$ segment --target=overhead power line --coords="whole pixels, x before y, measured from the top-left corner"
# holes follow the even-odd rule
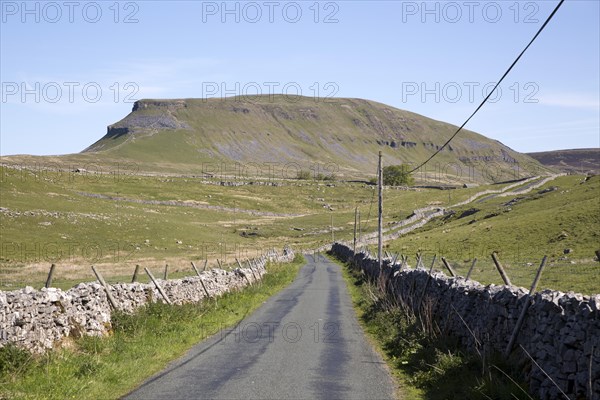
[[[475,110],[466,120],[444,144],[443,146],[436,150],[437,151],[425,161],[408,173],[411,173],[419,169],[425,165],[445,148],[457,135],[463,128],[473,117],[477,113],[496,90],[500,84],[509,73],[532,44],[541,33],[554,16],[564,2],[566,0],[561,0],[531,40],[509,67],[496,84]]]

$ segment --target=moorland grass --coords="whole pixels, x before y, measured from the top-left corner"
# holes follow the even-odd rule
[[[0,191],[0,233],[2,244],[0,248],[0,288],[9,290],[27,285],[42,286],[51,263],[57,264],[55,283],[63,288],[76,281],[95,280],[89,265],[97,265],[107,279],[118,278],[126,281],[137,263],[159,272],[167,263],[173,272],[179,269],[189,271],[189,262],[209,260],[209,268],[217,265],[217,258],[226,263],[258,256],[267,249],[290,245],[295,248],[315,248],[331,242],[331,222],[333,218],[335,240],[348,240],[352,237],[355,206],[360,209],[362,233],[372,232],[376,227],[373,187],[358,183],[337,182],[329,186],[319,181],[284,181],[281,186],[263,186],[249,185],[234,187],[203,184],[202,180],[182,177],[87,175],[42,172],[0,167],[1,182]],[[385,220],[390,221],[406,218],[414,209],[428,204],[448,201],[448,194],[438,190],[405,191],[387,190]],[[227,208],[223,210],[112,200],[106,196],[147,202],[171,200]],[[480,189],[472,188],[453,191],[451,201],[466,198]],[[252,215],[247,210],[278,213],[286,216]],[[92,197],[88,194],[105,196],[102,198]]]
[[[411,257],[411,266],[415,265],[415,255],[419,250],[424,254],[425,265],[429,266],[435,253],[438,258],[437,270],[445,270],[439,259],[443,256],[449,261],[459,275],[465,276],[474,258],[479,259],[471,278],[485,284],[501,284],[502,280],[491,259],[491,253],[496,251],[513,285],[529,288],[544,255],[548,255],[548,264],[543,273],[538,289],[550,289],[579,292],[587,295],[600,293],[600,264],[595,258],[595,251],[600,249],[600,176],[594,176],[586,181],[582,176],[563,176],[529,193],[516,196],[494,198],[480,203],[473,203],[454,210],[456,214],[437,218],[421,228],[386,244],[386,249],[391,252],[400,252]]]

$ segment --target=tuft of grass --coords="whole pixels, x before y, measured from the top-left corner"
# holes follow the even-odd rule
[[[428,316],[419,317],[394,300],[382,295],[374,284],[366,280],[364,275],[347,265],[342,270],[361,324],[382,354],[397,381],[404,399],[422,399],[435,400],[458,399],[495,399],[500,400],[529,399],[519,366],[494,354],[484,360],[478,355],[464,352],[454,338],[442,335],[431,321],[425,321]]]
[[[30,353],[22,349],[11,343],[0,348],[0,376],[8,374],[25,373],[32,363],[32,357]]]
[[[239,291],[231,292],[217,299],[194,304],[177,305],[171,306],[161,303],[150,304],[134,314],[116,313],[113,317],[112,334],[107,337],[83,337],[75,340],[67,346],[35,358],[22,350],[9,346],[0,349],[0,399],[58,399],[75,398],[79,399],[118,398],[129,392],[149,377],[163,369],[169,362],[181,356],[192,346],[221,329],[233,326],[255,310],[267,299],[292,282],[305,259],[298,254],[294,261],[288,264],[270,264],[262,282]]]

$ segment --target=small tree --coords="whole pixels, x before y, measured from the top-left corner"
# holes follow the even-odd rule
[[[307,180],[311,178],[311,175],[309,171],[303,170],[298,170],[297,173],[296,179],[303,180]]]
[[[335,181],[336,179],[336,178],[335,174],[325,175],[321,173],[318,173],[315,177],[316,180],[321,181]]]
[[[409,165],[400,165],[385,166],[383,169],[383,184],[390,186],[410,186],[414,184],[414,179],[410,173]]]

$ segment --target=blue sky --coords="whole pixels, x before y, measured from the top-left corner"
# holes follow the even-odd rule
[[[106,126],[119,120],[131,111],[132,101],[145,98],[219,97],[236,94],[300,93],[321,102],[330,96],[370,99],[458,125],[462,123],[485,96],[484,90],[495,82],[535,33],[558,1],[375,1],[291,2],[287,1],[223,2],[219,1],[43,2],[1,1],[0,59],[2,90],[0,125],[0,154],[61,154],[78,152],[106,134]],[[600,114],[599,41],[600,1],[567,0],[550,24],[503,83],[495,102],[487,104],[466,127],[498,140],[521,152],[600,146]]]

